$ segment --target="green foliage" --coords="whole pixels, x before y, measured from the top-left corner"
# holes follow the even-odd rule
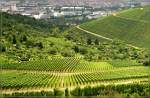
[[[90,45],[92,44],[92,40],[91,39],[87,39],[87,44]]]
[[[26,42],[28,40],[26,35],[21,35],[20,38],[20,42]]]
[[[69,91],[67,87],[65,90],[65,96],[69,96]]]
[[[100,43],[98,39],[97,39],[94,41],[95,45],[99,45]]]
[[[11,29],[14,29],[20,32],[27,31],[27,29],[28,29],[32,28],[40,31],[44,30],[45,31],[50,31],[50,27],[53,25],[44,20],[35,20],[35,19],[30,17],[24,16],[18,14],[14,15],[11,15],[7,13],[1,12],[2,16],[2,18],[3,22],[2,22],[4,27],[11,26],[9,27],[14,27]],[[3,28],[3,30],[5,30],[8,28]],[[24,25],[27,27],[26,29],[24,26]]]
[[[66,57],[74,57],[75,56],[75,52],[71,50],[67,49],[66,49],[60,53],[63,55],[61,56]]]
[[[42,60],[18,63],[19,64],[10,64],[6,63],[1,64],[2,71],[0,74],[2,83],[0,85],[3,89],[13,89],[11,88],[22,89],[28,87],[38,87],[36,88],[44,87],[57,88],[66,87],[79,86],[84,84],[84,85],[109,82],[114,81],[112,82],[119,81],[123,81],[127,79],[127,80],[132,81],[132,79],[136,79],[140,81],[141,81],[140,78],[142,78],[142,81],[147,81],[147,79],[149,75],[149,67],[143,66],[136,66],[130,65],[132,66],[128,65],[133,63],[128,63],[126,67],[125,66],[123,61],[122,65],[123,67],[119,67],[120,65],[110,65],[109,62],[89,62],[81,60],[77,58],[52,58],[52,60]],[[115,64],[121,64],[121,62],[117,63],[112,63]],[[69,73],[73,73],[70,76]],[[7,69],[8,71],[4,70]]]
[[[64,94],[64,92],[58,89],[54,89],[54,96],[63,96]]]
[[[6,98],[11,96],[12,98],[20,97],[21,96],[22,98],[24,97],[26,98],[30,96],[30,97],[37,97],[37,98],[44,97],[44,98],[48,98],[49,96],[53,96],[53,92],[50,91],[41,91],[41,92],[22,92],[21,94],[20,92],[18,93],[16,92],[16,93],[13,93],[9,95],[9,94],[4,94],[4,97],[3,98]],[[45,97],[44,96],[45,96]],[[46,97],[47,96],[47,97]]]
[[[132,60],[121,60],[119,61],[110,61],[110,64],[114,66],[115,67],[122,67],[135,66],[139,66],[144,64],[140,63],[136,62],[138,61]]]
[[[109,42],[104,39],[99,38],[91,34],[88,34],[83,31],[80,30],[76,28],[69,29],[65,37],[69,40],[70,40],[77,43],[73,48],[76,53],[79,53],[83,55],[85,60],[92,61],[109,60],[136,60],[142,58],[140,57],[146,58],[143,56],[146,56],[148,52],[142,53],[146,50],[137,50],[126,45],[126,43],[115,39],[113,42]],[[87,41],[91,42],[89,43],[91,44],[87,44]]]
[[[59,36],[61,32],[60,31],[58,27],[57,27],[53,29],[52,32],[52,36],[57,37]]]
[[[150,18],[150,13],[149,15],[150,11],[150,9],[149,11],[150,7],[148,6],[144,6],[146,7],[132,8],[131,8],[127,10],[125,10],[119,13],[119,16],[127,18],[139,20],[146,21],[148,22]]]
[[[86,87],[82,89],[80,89],[76,88],[75,90],[71,92],[72,96],[76,96],[74,95],[79,96],[119,96],[117,95],[122,96],[130,96],[135,97],[146,96],[150,96],[149,92],[150,88],[149,89],[149,84],[138,84],[134,83],[136,84],[131,84],[115,85],[107,85],[105,86],[103,85],[95,87]],[[76,92],[80,92],[81,93],[76,93]]]
[[[145,60],[143,63],[143,65],[148,66],[150,66],[150,60]]]
[[[43,46],[42,42],[38,42],[40,43],[36,43],[36,47],[37,46],[41,49],[45,47]]]
[[[150,20],[150,15],[149,13],[150,7],[144,7],[142,11],[140,8],[130,9],[126,11],[120,12],[122,13],[117,14],[117,16],[110,16],[88,22],[81,25],[79,26],[84,29],[92,32],[109,38],[122,40],[126,42],[127,43],[135,45],[140,47],[149,48],[150,46],[150,38],[149,40],[150,34],[150,22],[147,20]]]
[[[52,56],[55,55],[72,56],[74,56],[74,52],[72,48],[73,44],[74,45],[71,41],[67,41],[66,39],[62,37],[63,33],[63,31],[61,30],[66,27],[61,27],[62,29],[60,29],[59,24],[54,24],[50,22],[43,20],[36,20],[33,18],[25,16],[17,15],[13,15],[6,13],[1,12],[3,21],[1,25],[2,25],[2,34],[1,38],[3,39],[2,49],[1,49],[9,59],[13,59],[17,61],[24,61],[36,59],[48,59],[48,55]],[[66,46],[68,51],[69,50],[71,51],[66,52]],[[7,52],[6,50],[7,48]]]
[[[6,52],[6,46],[3,45],[5,44],[0,43],[0,52]]]
[[[75,28],[71,28],[63,32],[57,24],[53,25],[54,26],[49,25],[51,30],[46,30],[47,27],[44,26],[48,24],[46,21],[42,20],[35,20],[35,19],[24,16],[18,15],[12,15],[5,13],[4,13],[3,17],[5,21],[3,22],[2,39],[1,49],[8,60],[12,59],[17,62],[44,59],[49,59],[49,57],[56,56],[58,55],[64,57],[71,57],[82,56],[85,60],[92,61],[111,60],[115,60],[136,59],[134,60],[140,59],[142,55],[144,60],[144,54],[140,50],[136,50],[126,45],[122,42],[116,44],[115,42],[109,42],[107,41],[86,33],[82,31]],[[29,21],[34,21],[32,22],[36,24],[33,24]],[[23,21],[20,20],[22,19]]]
[[[145,98],[149,98],[147,97],[150,96],[149,92],[150,88],[149,89],[149,84],[141,84],[133,83],[135,84],[130,84],[114,85],[108,85],[104,86],[104,85],[93,87],[87,86],[89,87],[82,88],[82,89],[78,87],[71,91],[71,95],[69,96],[79,96],[77,97],[82,96],[118,96],[116,97],[120,96],[120,98],[126,98],[127,96],[129,97],[136,98],[140,98],[142,96],[148,96]],[[58,96],[62,96],[62,94],[63,92],[59,90],[54,89],[54,92],[49,91],[33,92],[19,93],[15,93],[8,95],[10,94],[3,94],[4,98],[6,98],[10,96],[12,97],[16,97],[23,96],[21,97],[30,96],[34,96],[32,97],[36,96],[38,98],[38,97],[42,97],[47,98],[51,96],[52,97],[53,95]],[[55,95],[56,93],[57,91],[57,95]]]
[[[95,88],[91,87],[87,87],[81,90],[80,86],[101,83],[105,83],[120,82],[127,80],[131,81],[136,79],[136,82],[141,82],[147,83],[149,74],[149,67],[143,65],[137,62],[139,60],[144,60],[149,57],[149,53],[142,49],[141,50],[137,50],[128,46],[123,42],[118,41],[108,42],[106,40],[93,36],[75,28],[72,28],[64,32],[64,21],[58,20],[58,24],[57,22],[53,24],[44,20],[36,20],[33,18],[28,17],[19,15],[11,15],[3,12],[2,19],[5,21],[1,24],[3,28],[1,34],[2,32],[0,47],[0,59],[2,71],[0,74],[2,83],[0,85],[1,89],[6,89],[21,90],[25,88],[34,88],[38,89],[43,88],[48,88],[54,90],[54,92],[48,92],[44,91],[38,92],[14,93],[11,95],[16,96],[21,96],[19,95],[27,96],[31,95],[32,96],[70,96],[68,95],[79,96],[112,95],[116,92],[120,94],[143,95],[148,95],[149,88],[137,85],[121,86],[104,86]],[[145,20],[139,21],[131,19],[125,19],[121,17],[109,16],[100,21],[98,20],[92,21],[87,25],[88,29],[93,29],[97,33],[99,33],[99,29],[105,36],[105,34],[112,38],[119,36],[119,38],[124,37],[128,37],[121,33],[123,32],[128,34],[132,32],[126,40],[132,39],[132,41],[136,43],[141,36],[136,35],[133,39],[133,35],[138,32],[147,34],[149,28],[146,32],[145,30],[148,23],[144,21],[148,19],[147,17]],[[141,37],[146,39],[139,42],[139,44],[144,43],[147,47],[150,40],[146,40],[150,37],[145,38],[145,34]],[[66,89],[63,91],[57,88],[73,87],[77,87],[78,85],[79,87],[72,91]],[[140,17],[136,17],[137,19],[141,19],[147,11],[145,11]],[[149,62],[143,62],[144,65],[149,65]],[[109,23],[111,20],[114,24]],[[78,58],[83,56],[83,59]],[[129,12],[123,12],[129,14],[130,10]],[[119,16],[123,15],[121,12]],[[111,34],[107,34],[107,32],[111,33]],[[60,58],[55,58],[55,56],[58,57]],[[146,13],[146,18],[148,15]],[[131,30],[132,26],[134,28]],[[129,17],[133,18],[134,16]],[[136,14],[140,12],[136,12]],[[143,88],[145,89],[143,92]],[[116,34],[112,35],[114,33]]]
[[[72,96],[82,96],[82,91],[80,87],[75,88],[73,91],[70,92]]]

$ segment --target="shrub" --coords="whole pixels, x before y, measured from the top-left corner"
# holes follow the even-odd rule
[[[64,94],[64,92],[58,89],[54,89],[54,96],[63,96]]]

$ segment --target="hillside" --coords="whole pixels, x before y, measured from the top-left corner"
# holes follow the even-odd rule
[[[11,63],[14,62],[31,61],[45,59],[49,59],[52,57],[83,57],[83,59],[90,61],[112,60],[136,60],[143,59],[147,58],[147,52],[142,50],[137,50],[132,47],[127,46],[127,45],[122,42],[117,41],[111,42],[99,39],[99,38],[89,34],[87,34],[82,31],[75,28],[68,28],[65,31],[60,28],[62,28],[66,27],[64,26],[59,26],[59,23],[54,25],[53,23],[43,20],[36,20],[33,18],[28,17],[19,15],[11,15],[6,13],[2,13],[2,32],[0,32],[2,36],[0,36],[1,39],[0,44],[0,58],[1,62]]]
[[[85,23],[79,26],[82,28],[91,32],[107,37],[113,39],[118,39],[123,41],[129,44],[131,44],[140,47],[146,48],[150,48],[150,27],[149,29],[150,25],[150,7],[146,7],[142,8],[135,8],[129,9],[119,13],[111,15],[111,16],[106,17],[102,18],[89,22]]]
[[[37,20],[33,18],[19,15],[13,15],[6,13],[1,13],[0,27],[2,27],[0,31],[0,60],[1,74],[0,72],[1,80],[0,84],[1,90],[0,97],[5,98],[12,96],[15,98],[21,96],[25,97],[30,96],[37,97],[43,97],[47,98],[50,96],[69,96],[122,96],[126,97],[127,96],[149,96],[149,81],[150,51],[145,49],[132,47],[121,41],[117,40],[109,41],[105,39],[99,39],[99,37],[91,34],[85,33],[84,30],[77,29],[76,27],[65,27],[65,24],[61,25],[59,23],[63,21],[58,19],[58,23],[55,24],[52,22],[45,20]],[[142,21],[143,24],[146,23]]]
[[[133,19],[140,21],[145,21],[146,22],[147,20],[147,23],[150,19],[150,13],[149,15],[150,11],[150,7],[147,6],[143,8],[133,8],[126,10],[123,11],[119,13],[120,18],[121,17]]]
[[[0,19],[0,21],[2,28],[1,27],[2,32],[0,32],[0,34],[3,36],[0,36],[1,40],[0,41],[0,49],[1,61],[3,60],[8,62],[8,61],[12,62],[21,61],[25,61],[41,59],[46,59],[52,56],[58,55],[60,56],[74,56],[74,50],[72,49],[74,45],[74,43],[68,40],[65,40],[65,38],[61,37],[63,35],[59,32],[62,31],[58,25],[55,25],[46,21],[42,20],[35,20],[34,18],[26,17],[28,16],[15,15],[11,15],[6,13],[2,13],[2,22]],[[65,53],[66,49],[68,49],[67,53],[66,52]],[[68,55],[66,54],[69,53],[71,53]]]

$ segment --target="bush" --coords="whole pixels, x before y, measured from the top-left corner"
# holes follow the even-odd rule
[[[66,49],[62,51],[61,54],[62,56],[67,57],[73,57],[75,54],[75,52],[70,50],[71,49]]]
[[[54,96],[63,96],[64,94],[64,92],[58,89],[54,89]]]
[[[6,52],[6,47],[2,44],[0,42],[0,52]]]
[[[82,96],[82,89],[79,87],[76,88],[72,91],[69,93],[73,96]]]
[[[143,65],[148,66],[150,66],[150,60],[145,60],[144,62],[143,60]]]
[[[69,96],[69,91],[67,87],[65,90],[65,96]]]
[[[48,52],[53,55],[56,55],[57,53],[57,49],[53,49],[55,48],[52,49]]]

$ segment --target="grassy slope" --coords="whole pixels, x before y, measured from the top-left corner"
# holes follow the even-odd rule
[[[150,7],[144,7],[144,9],[142,8],[137,8],[133,9],[133,8],[126,10],[122,11],[119,15],[120,16],[128,18],[140,20],[147,21],[147,23],[150,19],[150,13],[149,15],[150,11]]]
[[[81,25],[81,27],[87,30],[104,36],[115,39],[119,39],[140,47],[150,48],[150,38],[149,40],[150,34],[150,22],[148,21],[150,16],[150,7],[144,7],[142,11],[140,8],[138,8],[126,10],[120,13],[116,16],[111,16],[105,17],[102,19],[98,19]]]

